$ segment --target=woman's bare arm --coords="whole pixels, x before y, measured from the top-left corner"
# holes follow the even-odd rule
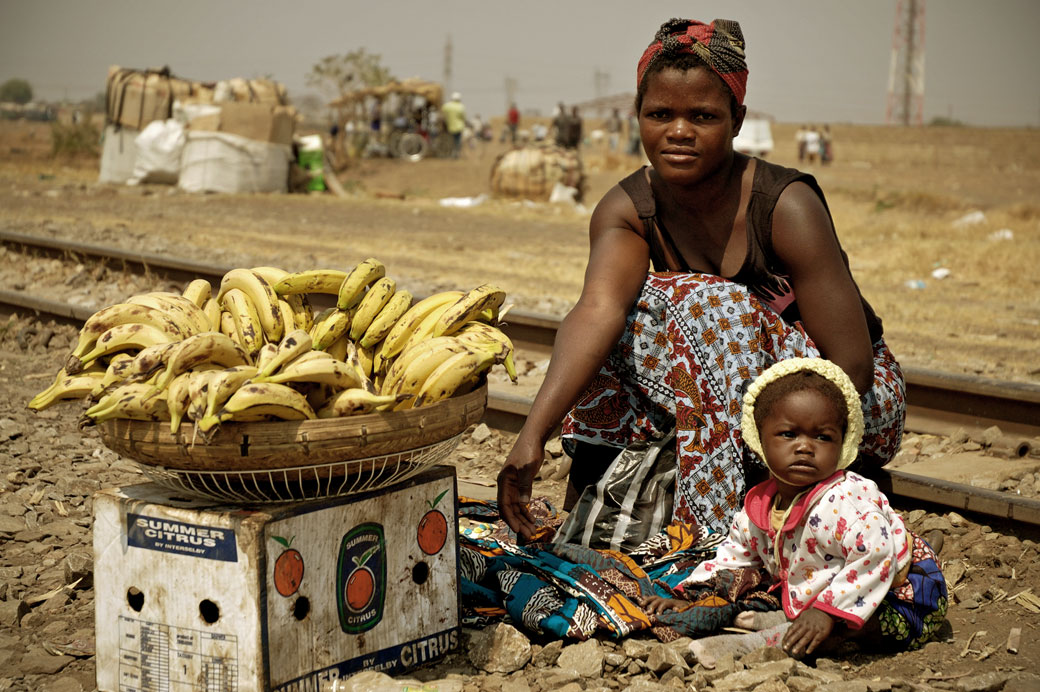
[[[823,356],[839,365],[853,381],[861,394],[869,390],[873,380],[872,346],[860,297],[852,278],[842,259],[839,245],[823,202],[809,186],[803,183],[792,183],[780,196],[773,216],[772,239],[774,250],[787,268],[804,326]]]
[[[523,536],[529,537],[535,527],[527,508],[534,478],[542,462],[547,439],[589,384],[622,335],[627,315],[638,296],[649,269],[649,251],[646,242],[636,231],[640,222],[630,199],[619,187],[614,187],[598,204],[590,222],[590,255],[580,298],[561,324],[557,334],[550,365],[525,423],[498,477],[499,509],[507,524]]]

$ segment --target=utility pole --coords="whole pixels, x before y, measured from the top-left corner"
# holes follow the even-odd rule
[[[923,103],[925,79],[925,0],[898,0],[894,25],[887,98],[886,124],[923,125]]]
[[[610,74],[596,67],[594,74],[594,95],[597,100],[605,96],[609,87],[610,78]]]
[[[453,46],[450,33],[446,39],[444,50],[443,81],[444,89],[446,93],[452,93],[452,80],[453,72],[452,68],[453,52]]]
[[[516,101],[517,81],[515,78],[506,75],[504,83],[506,107],[507,111],[510,105]]]

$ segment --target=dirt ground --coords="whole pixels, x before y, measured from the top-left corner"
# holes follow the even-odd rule
[[[198,259],[221,266],[348,267],[368,255],[381,258],[400,285],[418,293],[495,282],[520,309],[563,315],[579,294],[587,249],[588,209],[492,198],[468,209],[443,206],[444,198],[473,198],[488,192],[488,174],[499,146],[470,150],[462,161],[361,161],[339,176],[349,195],[188,195],[163,186],[122,187],[97,184],[97,159],[52,159],[47,125],[0,123],[0,229]],[[1040,132],[1035,130],[901,129],[834,126],[836,161],[814,169],[827,193],[839,233],[862,291],[883,318],[889,343],[904,365],[1040,385],[1036,345],[1040,330]],[[75,579],[89,554],[90,494],[95,487],[140,481],[137,470],[76,429],[74,406],[33,415],[23,405],[53,377],[73,335],[67,329],[36,325],[27,316],[8,325],[0,340],[0,547],[0,664],[0,690],[93,689],[92,592]],[[1021,593],[1040,594],[1037,530],[929,507],[899,506],[917,531],[938,528],[945,533],[944,569],[954,595],[941,639],[918,652],[891,657],[854,653],[831,663],[845,679],[903,681],[876,689],[1020,689],[1007,676],[1040,670],[1039,617]],[[47,263],[28,264],[5,252],[0,263],[7,291],[47,286],[87,305],[137,291],[115,274],[54,279]],[[466,439],[456,460],[460,476],[488,488],[512,440],[507,433]],[[640,161],[590,148],[585,151],[590,205]],[[453,672],[466,676],[466,690],[504,689],[503,682],[479,673],[459,654],[421,674],[428,681]],[[775,161],[794,165],[793,126],[777,125]],[[904,446],[938,458],[951,441],[912,435]],[[545,480],[535,490],[556,500],[563,494],[560,480]],[[522,678],[530,690],[553,687],[529,669]],[[1007,637],[1015,627],[1022,630],[1018,653],[1007,652]],[[992,673],[1004,676],[990,686],[965,682]],[[620,690],[623,677],[607,675],[606,685]],[[533,376],[543,364],[533,359],[523,367]],[[935,269],[949,269],[947,278],[933,278]]]

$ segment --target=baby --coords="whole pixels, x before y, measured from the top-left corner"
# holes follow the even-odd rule
[[[721,635],[695,640],[690,647],[704,667],[713,667],[715,657],[725,652],[736,656],[767,644],[781,646],[790,656],[801,657],[851,638],[896,650],[916,649],[931,638],[942,623],[947,607],[947,588],[935,554],[926,542],[909,531],[874,482],[845,469],[856,457],[864,426],[859,396],[852,382],[839,366],[820,358],[795,358],[775,363],[751,384],[743,400],[742,434],[747,446],[765,460],[772,478],[751,488],[715,558],[701,563],[675,590],[680,595],[692,593],[717,570],[764,567],[777,582],[772,588],[779,589],[784,613],[741,613],[735,624],[760,631],[744,635]],[[651,614],[689,605],[689,601],[651,596],[641,602]]]

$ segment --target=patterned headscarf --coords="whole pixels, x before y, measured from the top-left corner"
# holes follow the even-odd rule
[[[864,430],[864,422],[859,395],[852,381],[839,366],[828,360],[820,358],[792,358],[780,361],[769,368],[753,381],[744,395],[741,426],[741,433],[746,445],[768,464],[762,446],[754,416],[755,403],[759,395],[766,386],[787,375],[806,370],[810,370],[826,378],[838,387],[844,397],[848,411],[848,419],[837,469],[845,469],[856,459],[860,443]]]
[[[717,19],[708,24],[694,20],[672,19],[661,26],[654,39],[640,58],[637,69],[637,87],[641,84],[648,68],[661,56],[672,56],[688,52],[699,57],[729,86],[739,105],[744,103],[748,73],[744,50],[745,43],[739,23],[733,20]]]

